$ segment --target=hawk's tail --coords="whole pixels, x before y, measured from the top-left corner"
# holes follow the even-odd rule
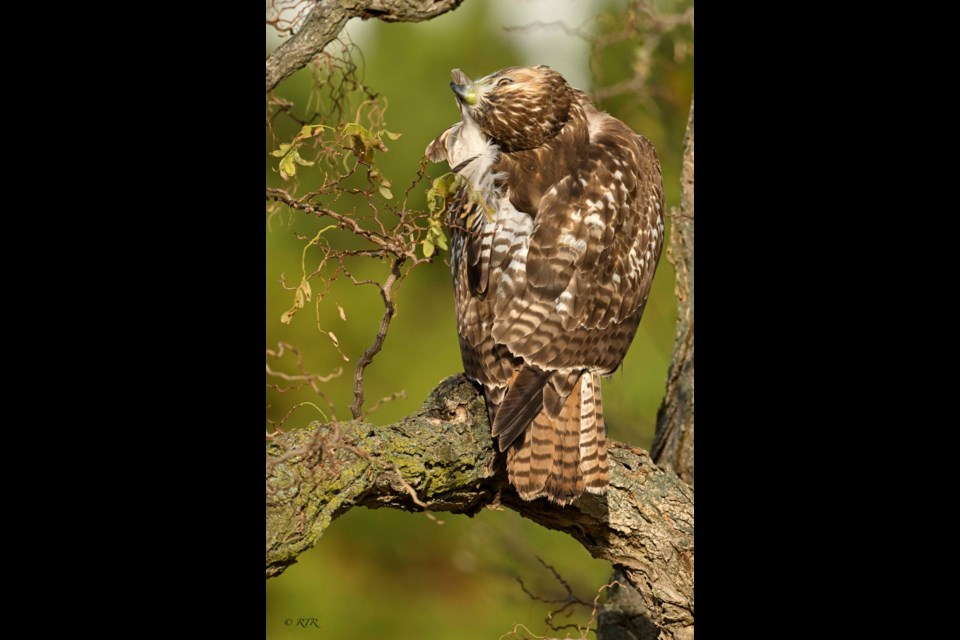
[[[559,505],[567,505],[581,496],[584,490],[593,493],[604,493],[608,483],[608,467],[605,439],[605,428],[602,411],[599,372],[582,372],[569,380],[571,388],[567,397],[557,396],[548,374],[538,375],[532,384],[540,383],[539,400],[526,403],[523,410],[516,410],[520,414],[536,412],[528,427],[520,432],[510,445],[501,439],[501,447],[508,444],[506,467],[510,481],[524,500],[531,500],[542,496]],[[499,414],[494,424],[494,436],[498,435],[498,422],[501,429],[505,421]],[[503,405],[508,407],[511,393],[509,391]],[[518,382],[525,376],[522,370]],[[511,392],[520,390],[511,388]]]

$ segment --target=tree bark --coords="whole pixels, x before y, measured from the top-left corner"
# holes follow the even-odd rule
[[[501,456],[496,455],[482,394],[460,374],[441,382],[417,413],[391,425],[378,427],[358,421],[318,426],[277,435],[267,449],[266,576],[278,576],[299,554],[314,545],[331,522],[354,506],[440,511],[473,515],[484,507],[505,506],[546,527],[571,534],[595,557],[604,559],[622,568],[627,583],[637,590],[645,606],[645,617],[673,637],[683,637],[682,630],[693,625],[694,525],[693,490],[674,475],[659,471],[646,452],[621,443],[609,442],[610,485],[605,497],[586,494],[569,507],[557,507],[542,499],[526,502],[509,486]]]
[[[304,66],[340,33],[349,19],[355,17],[363,19],[376,18],[389,22],[418,22],[427,20],[457,8],[464,0],[318,0],[301,27],[291,38],[271,53],[266,60],[266,92],[271,91],[283,80]]]
[[[694,100],[692,99],[686,134],[682,176],[682,194],[680,215],[674,217],[671,229],[671,251],[676,272],[676,292],[678,303],[678,319],[675,343],[664,400],[658,413],[657,429],[651,453],[659,468],[672,470],[686,482],[694,487]]]

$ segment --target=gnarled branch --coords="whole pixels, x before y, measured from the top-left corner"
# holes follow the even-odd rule
[[[646,616],[663,629],[685,628],[693,624],[694,528],[693,490],[674,475],[657,469],[646,452],[621,443],[609,442],[610,486],[605,497],[586,494],[569,507],[558,507],[543,500],[523,501],[508,484],[501,456],[496,455],[482,395],[461,374],[447,379],[434,390],[418,412],[392,425],[377,427],[358,421],[317,426],[276,436],[268,448],[266,577],[278,576],[302,552],[314,545],[331,522],[354,506],[388,507],[420,512],[428,504],[430,510],[472,515],[485,506],[506,506],[544,526],[571,534],[595,557],[605,559],[623,568],[627,580],[645,600]]]
[[[266,60],[266,92],[271,91],[283,80],[304,66],[340,33],[350,18],[359,17],[363,19],[376,18],[389,22],[418,22],[427,20],[457,8],[464,0],[318,0],[297,33],[271,53]]]

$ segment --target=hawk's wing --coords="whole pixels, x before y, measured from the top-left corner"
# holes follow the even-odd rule
[[[662,181],[655,151],[649,142],[624,127],[599,132],[585,150],[581,170],[561,179],[541,198],[526,249],[511,253],[497,283],[492,338],[526,363],[542,369],[596,368],[609,373],[620,365],[636,330],[649,292],[663,240],[662,210]]]

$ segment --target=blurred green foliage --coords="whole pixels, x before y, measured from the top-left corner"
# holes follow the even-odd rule
[[[421,514],[354,509],[333,524],[317,546],[279,577],[267,581],[267,638],[319,638],[498,638],[520,622],[541,635],[549,605],[532,602],[516,581],[520,577],[531,591],[545,597],[562,597],[565,591],[536,560],[537,554],[559,570],[583,599],[591,600],[610,575],[609,564],[594,560],[570,537],[543,529],[509,511],[485,511],[474,518],[438,513],[442,526]],[[452,67],[459,67],[473,78],[510,65],[548,64],[567,74],[550,48],[532,52],[525,40],[544,25],[510,32],[502,28],[525,22],[504,16],[504,3],[467,0],[458,10],[422,24],[365,23],[354,37],[360,46],[353,56],[364,84],[388,101],[383,127],[403,135],[398,140],[384,139],[389,151],[377,155],[377,167],[389,183],[394,206],[416,178],[426,144],[459,118],[448,84]],[[280,340],[299,348],[306,371],[326,374],[342,366],[342,375],[320,385],[341,420],[350,418],[353,370],[358,356],[373,341],[384,307],[376,287],[354,285],[342,277],[332,284],[319,305],[309,301],[287,325],[280,318],[291,306],[305,266],[309,274],[318,256],[303,247],[330,222],[284,208],[266,220],[266,348],[275,350]],[[580,31],[606,37],[605,46],[595,48],[590,67],[599,85],[579,87],[589,92],[627,82],[640,71],[647,74],[643,90],[610,95],[599,105],[652,140],[661,158],[667,210],[679,204],[683,133],[693,89],[692,27],[684,25],[667,33],[647,60],[636,30],[646,26],[640,14],[632,24],[624,1],[586,4],[601,17],[584,24]],[[365,372],[365,409],[384,397],[404,393],[367,417],[372,423],[386,424],[414,411],[440,380],[461,370],[447,251],[419,267],[402,283],[397,298],[398,311],[383,348]],[[676,303],[673,292],[674,272],[664,252],[641,326],[621,369],[603,384],[604,410],[611,438],[647,448],[651,444],[673,344]],[[309,401],[330,413],[309,386],[283,393],[267,388],[267,419],[294,428],[322,418],[314,407],[294,405]],[[277,170],[280,158],[269,155],[300,133],[302,125],[281,113],[266,136],[265,166],[267,186],[287,186]],[[293,103],[293,113],[302,118],[316,108],[313,74],[305,68],[281,84],[275,94]],[[449,170],[445,164],[427,166],[426,177],[410,191],[409,207],[424,211],[431,181]],[[389,265],[376,260],[358,259],[350,265],[355,277],[384,280]],[[297,165],[298,195],[322,182],[321,167]],[[562,18],[564,2],[530,2],[525,17],[539,5],[545,24]],[[343,214],[366,206],[366,199],[347,196],[322,204]],[[355,237],[333,229],[323,236],[337,246],[358,246]],[[273,369],[295,374],[294,357],[269,361]],[[691,2],[655,2],[661,13],[678,13]],[[582,609],[557,624],[588,622],[589,611]],[[317,618],[318,628],[297,626],[298,619]],[[566,35],[570,44],[579,44],[578,35]]]

